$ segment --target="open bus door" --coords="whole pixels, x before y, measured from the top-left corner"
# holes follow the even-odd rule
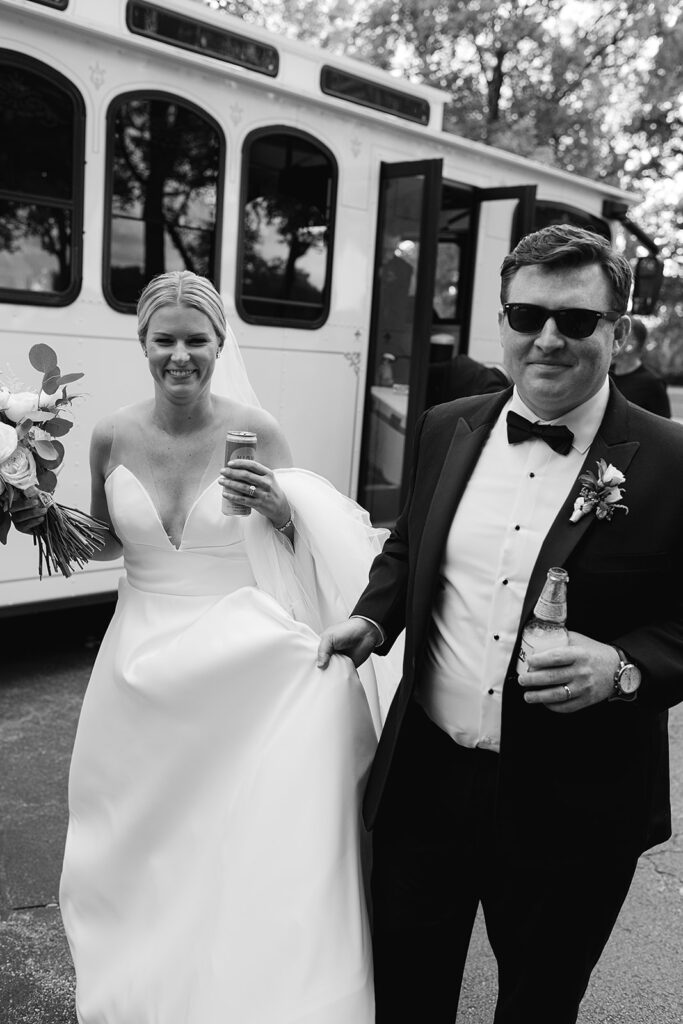
[[[404,500],[409,469],[410,443],[416,421],[423,408],[427,377],[443,162],[439,159],[381,165],[372,311],[358,497],[359,502],[368,510],[374,525],[393,526]]]
[[[424,409],[430,358],[432,354],[436,313],[434,284],[440,242],[453,245],[447,226],[457,219],[462,228],[457,241],[458,309],[436,337],[454,341],[442,358],[463,350],[481,362],[500,363],[497,325],[491,311],[499,308],[499,270],[504,257],[522,236],[532,230],[536,189],[534,185],[504,188],[474,189],[442,181],[442,160],[381,165],[373,302],[358,499],[369,512],[374,524],[392,527],[406,497],[414,426]]]
[[[536,185],[477,189],[474,196],[475,205],[474,230],[476,241],[476,253],[471,296],[467,351],[470,356],[481,362],[489,364],[500,363],[502,357],[497,327],[492,320],[493,311],[500,309],[500,268],[504,258],[522,237],[533,231],[536,193]]]

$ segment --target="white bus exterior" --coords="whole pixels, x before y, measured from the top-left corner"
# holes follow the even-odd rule
[[[498,362],[498,273],[501,260],[519,235],[539,224],[565,217],[614,235],[621,229],[612,215],[633,199],[616,190],[441,131],[445,94],[288,39],[277,37],[187,0],[154,4],[122,0],[0,0],[0,62],[6,111],[3,144],[17,168],[27,145],[38,149],[19,177],[0,162],[0,238],[0,379],[30,388],[39,382],[27,359],[32,344],[46,341],[56,350],[63,372],[83,371],[85,398],[76,404],[57,496],[66,505],[89,507],[88,445],[93,423],[106,413],[150,394],[151,385],[136,337],[134,300],[147,273],[191,266],[215,279],[261,403],[277,417],[290,441],[296,464],[324,475],[342,490],[367,504],[377,522],[390,522],[397,510],[405,475],[406,439],[424,403],[428,359],[460,350],[489,365]],[[0,614],[53,602],[96,600],[113,593],[121,563],[93,563],[70,579],[36,577],[37,558],[31,539],[13,531],[0,553]],[[165,132],[186,119],[175,144],[194,147],[195,166],[187,170],[178,152],[155,170],[155,117]],[[71,130],[61,180],[49,183],[53,161],[42,172],[40,145],[56,149]],[[56,95],[64,100],[57,113],[49,106]]]

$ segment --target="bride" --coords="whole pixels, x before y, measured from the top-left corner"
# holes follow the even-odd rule
[[[279,426],[255,401],[218,294],[207,280],[186,271],[163,274],[148,285],[138,303],[138,334],[155,388],[151,400],[121,409],[95,428],[91,447],[92,513],[110,523],[111,535],[99,558],[125,557],[116,610],[95,663],[78,724],[69,783],[69,823],[60,893],[62,915],[76,970],[78,1019],[83,1024],[372,1024],[374,1007],[359,801],[391,685],[339,656],[323,675],[316,667],[317,632],[349,612],[382,540],[362,510],[316,475],[292,469],[290,452]],[[227,430],[250,430],[257,435],[256,461],[223,462]],[[223,515],[220,492],[252,509],[249,517]],[[229,397],[211,391],[217,359],[226,365]]]

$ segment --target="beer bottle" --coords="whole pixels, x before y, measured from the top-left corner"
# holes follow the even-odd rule
[[[527,659],[533,654],[549,649],[568,645],[569,640],[566,626],[567,606],[567,592],[568,574],[563,568],[549,568],[543,589],[534,609],[534,613],[524,628],[517,663],[518,677],[528,672]]]

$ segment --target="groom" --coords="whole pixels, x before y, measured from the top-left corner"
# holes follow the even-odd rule
[[[378,1024],[453,1024],[473,922],[480,902],[500,974],[495,1024],[571,1024],[628,891],[640,853],[671,835],[666,710],[683,699],[683,428],[630,405],[607,381],[611,358],[629,333],[630,265],[603,238],[564,224],[525,237],[503,263],[499,320],[504,365],[515,386],[500,394],[464,399],[428,410],[417,426],[409,500],[373,568],[351,619],[323,633],[319,663],[324,667],[333,651],[349,654],[358,665],[372,652],[384,654],[406,627],[404,674],[387,718],[366,793],[363,815],[374,836],[373,900],[377,1014]],[[550,566],[567,569],[569,646],[532,656],[528,681],[518,681],[515,665],[522,629],[533,610]],[[572,522],[582,471],[597,473],[600,459],[612,480],[623,478],[621,508],[601,519],[593,509]]]

